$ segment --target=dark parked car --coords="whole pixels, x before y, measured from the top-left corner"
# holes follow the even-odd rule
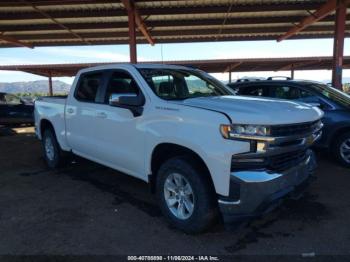
[[[34,114],[33,116],[34,108],[34,103],[29,101],[25,101],[18,97],[12,94],[6,93],[0,93],[0,124],[5,125],[31,124],[35,123],[34,122]]]
[[[296,80],[274,80],[268,77],[268,80],[242,81],[228,84],[229,87],[235,91],[237,95],[267,97],[269,97],[303,102],[317,106],[323,110],[325,114],[323,120],[324,125],[323,134],[317,145],[319,147],[327,148],[332,155],[342,164],[347,167],[350,167],[350,97],[349,95],[327,85],[319,82]]]

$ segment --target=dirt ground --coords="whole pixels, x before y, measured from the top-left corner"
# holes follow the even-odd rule
[[[350,171],[337,165],[324,154],[318,154],[319,164],[317,171],[317,180],[310,186],[302,199],[286,201],[280,208],[265,216],[240,225],[235,228],[227,228],[220,222],[207,233],[194,236],[185,234],[169,227],[162,217],[153,197],[149,192],[148,186],[142,182],[102,166],[78,158],[65,168],[54,171],[48,170],[43,161],[40,142],[34,137],[33,128],[20,128],[12,129],[0,128],[0,254],[23,255],[49,254],[54,255],[121,255],[140,254],[145,255],[164,254],[253,255],[295,255],[299,256],[338,255],[350,255]]]

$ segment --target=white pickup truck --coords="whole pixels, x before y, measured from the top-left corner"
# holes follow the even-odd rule
[[[80,70],[67,98],[41,98],[35,102],[35,122],[37,137],[42,140],[45,158],[49,167],[54,168],[60,165],[64,159],[63,153],[67,151],[107,166],[146,181],[156,195],[163,214],[174,226],[184,231],[193,233],[203,231],[213,223],[220,213],[226,221],[259,214],[269,210],[271,206],[301,187],[306,183],[315,166],[314,157],[309,147],[320,136],[322,125],[320,120],[323,114],[319,109],[305,104],[275,99],[236,96],[215,78],[199,70],[178,66],[144,64],[140,65],[124,64],[118,64]]]

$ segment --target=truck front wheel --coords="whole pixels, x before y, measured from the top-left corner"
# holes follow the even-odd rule
[[[209,180],[207,174],[203,174],[203,168],[200,168],[193,159],[186,157],[175,157],[164,162],[158,171],[157,178],[156,192],[158,201],[163,214],[170,224],[187,233],[198,233],[203,231],[213,224],[217,216],[217,206],[215,198],[215,193]]]
[[[59,167],[62,163],[63,162],[62,157],[62,151],[58,143],[54,132],[51,128],[48,128],[44,130],[42,137],[42,143],[44,155],[45,160],[49,168],[55,168]]]

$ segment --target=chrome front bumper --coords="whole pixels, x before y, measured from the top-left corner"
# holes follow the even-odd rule
[[[281,199],[290,194],[307,181],[310,176],[316,167],[316,163],[314,154],[312,150],[308,150],[306,159],[298,165],[280,173],[273,173],[266,171],[240,171],[231,173],[230,183],[230,187],[235,187],[235,190],[239,190],[236,200],[225,197],[219,197],[218,204],[225,221],[229,221],[244,217],[258,215],[265,212],[280,201]]]

